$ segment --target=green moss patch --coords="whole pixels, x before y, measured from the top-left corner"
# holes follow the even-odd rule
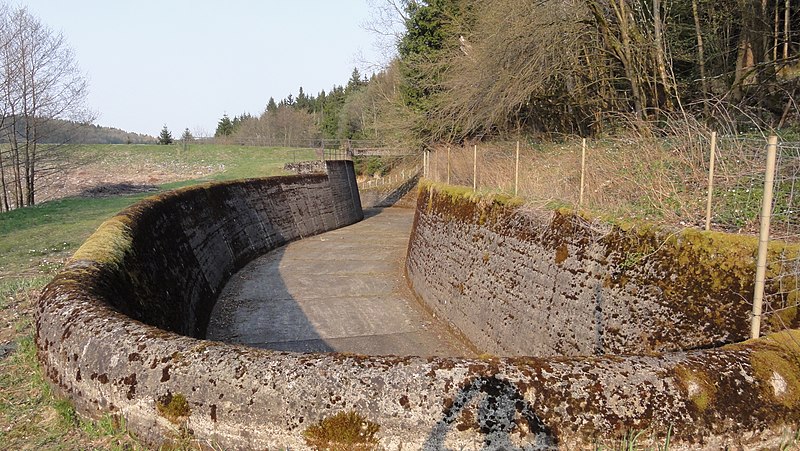
[[[102,223],[98,230],[76,251],[71,260],[84,260],[93,261],[104,264],[115,265],[120,265],[123,261],[127,253],[130,252],[132,244],[132,236],[127,217],[121,216],[116,216]]]
[[[179,393],[174,395],[168,392],[168,394],[159,398],[156,402],[156,408],[159,414],[174,424],[179,424],[184,420],[188,418],[190,414],[190,407],[186,398],[184,395]]]
[[[766,399],[771,399],[787,408],[800,409],[800,330],[787,330],[749,342],[755,344],[755,349],[751,356],[750,360],[759,385]]]
[[[685,365],[679,365],[674,368],[674,375],[686,393],[688,398],[699,412],[703,412],[712,407],[716,397],[716,387],[712,379],[705,370]]]
[[[375,449],[378,442],[376,435],[380,429],[380,426],[367,420],[358,413],[350,411],[351,412],[341,412],[335,415],[328,417],[306,429],[303,433],[307,444],[315,450],[343,451],[348,450],[368,450]]]
[[[429,192],[433,192],[435,196],[442,195],[447,197],[453,202],[462,202],[466,200],[472,203],[487,205],[493,205],[514,208],[524,205],[524,199],[502,193],[482,193],[463,186],[458,186],[439,184],[428,182],[420,182],[420,193]]]

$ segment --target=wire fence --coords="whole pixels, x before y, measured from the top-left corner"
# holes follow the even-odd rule
[[[248,147],[273,147],[307,149],[314,149],[321,151],[330,152],[335,155],[337,151],[350,152],[352,156],[409,156],[418,152],[410,151],[408,147],[377,140],[338,139],[320,138],[275,138],[264,136],[249,136],[245,137],[229,136],[222,137],[196,137],[189,141],[178,140],[178,144],[211,145],[234,145]]]
[[[746,234],[759,234],[763,221],[762,202],[767,191],[772,191],[772,199],[766,212],[770,219],[764,252],[770,259],[764,263],[764,282],[770,294],[764,299],[764,313],[792,312],[799,304],[800,257],[795,246],[784,246],[783,243],[800,243],[800,142],[778,142],[775,146],[775,170],[768,172],[768,144],[766,139],[715,135],[687,134],[687,136],[647,140],[635,139],[569,140],[556,145],[532,143],[504,142],[465,147],[443,147],[427,153],[424,158],[424,176],[435,181],[522,196],[530,203],[552,206],[567,205],[617,218],[639,219],[677,228],[696,228]],[[760,319],[761,312],[754,309],[754,318]],[[765,183],[768,177],[774,179],[768,187]]]
[[[387,186],[392,187],[402,184],[406,181],[419,175],[421,171],[420,166],[412,167],[406,168],[399,168],[384,176],[371,178],[367,178],[358,182],[359,188],[364,189],[387,187]]]

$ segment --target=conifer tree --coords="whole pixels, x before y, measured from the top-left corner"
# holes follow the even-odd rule
[[[185,129],[181,137],[181,140],[185,142],[193,141],[195,139],[194,138],[192,134],[188,128],[185,128]]]
[[[159,136],[159,144],[164,145],[168,145],[173,143],[173,138],[170,131],[169,131],[167,126],[165,125],[164,125]]]
[[[224,114],[218,123],[218,125],[215,133],[215,137],[230,136],[234,131],[234,127],[233,123],[227,114]]]

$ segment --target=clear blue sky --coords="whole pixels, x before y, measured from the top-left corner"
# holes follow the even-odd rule
[[[371,73],[380,61],[379,52],[374,47],[375,37],[362,27],[371,14],[366,0],[234,0],[218,1],[196,0],[21,0],[16,3],[25,6],[53,30],[64,34],[90,84],[89,106],[98,113],[97,124],[156,136],[165,123],[176,137],[187,127],[195,134],[213,134],[218,120],[225,113],[233,116],[244,112],[261,113],[271,95],[279,100],[303,87],[305,92],[315,94],[336,84],[345,84],[355,66],[364,73]]]

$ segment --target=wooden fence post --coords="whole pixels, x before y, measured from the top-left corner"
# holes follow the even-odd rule
[[[716,132],[712,132],[711,137],[711,145],[709,161],[708,188],[707,202],[706,215],[705,230],[710,232],[711,226],[712,207],[713,191],[713,186],[715,166],[716,140],[717,136]]]
[[[477,190],[477,145],[474,145],[473,166],[473,190]]]
[[[772,211],[773,189],[775,173],[777,150],[777,136],[770,136],[768,139],[767,152],[767,167],[765,175],[764,190],[760,223],[759,243],[752,314],[751,327],[751,338],[758,338],[760,335],[760,329],[766,274],[766,264],[769,239],[770,222]]]
[[[450,184],[451,167],[450,154],[450,146],[448,146],[447,149],[447,171],[446,182],[449,186]]]
[[[518,195],[519,170],[520,144],[518,140],[516,143],[516,147],[515,170],[515,175],[514,192],[514,196]]]
[[[440,181],[438,165],[438,154],[434,149],[433,154],[433,175],[432,180],[433,178],[436,182]]]
[[[585,173],[586,146],[586,138],[583,138],[582,141],[581,166],[580,185],[579,206],[583,206],[584,195]]]

